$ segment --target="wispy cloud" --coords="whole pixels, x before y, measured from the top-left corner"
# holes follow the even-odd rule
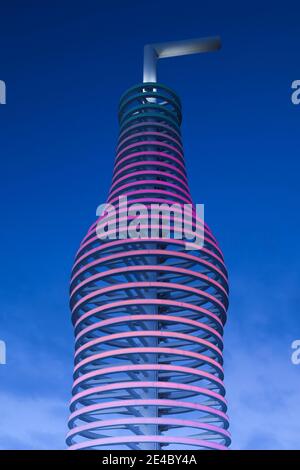
[[[296,302],[297,290],[292,291],[291,282],[278,284],[278,289],[274,288],[274,279],[272,286],[245,278],[241,280],[233,279],[232,305],[229,314],[230,318],[225,339],[226,349],[226,381],[231,421],[231,429],[233,440],[232,449],[299,449],[300,421],[300,403],[299,399],[300,381],[300,367],[291,365],[291,339],[300,332],[295,329],[294,314],[294,306]]]
[[[64,439],[66,432],[67,409],[65,401],[60,399],[39,397],[26,397],[22,398],[11,393],[0,393],[1,413],[1,430],[0,449],[60,449],[64,448]]]
[[[19,335],[15,336],[7,334],[8,356],[7,364],[0,369],[1,377],[0,408],[0,449],[65,449],[65,435],[67,431],[68,406],[71,384],[71,359],[56,342],[55,337],[51,337],[51,343],[46,342],[42,347],[41,341],[29,336],[25,338]]]

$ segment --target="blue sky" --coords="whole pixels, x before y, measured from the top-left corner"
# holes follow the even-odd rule
[[[120,94],[142,79],[142,50],[145,43],[221,34],[224,48],[218,53],[164,60],[159,63],[159,80],[174,89],[182,98],[184,117],[182,129],[189,177],[194,202],[205,203],[206,219],[220,242],[230,275],[231,299],[225,338],[225,369],[233,448],[300,449],[300,368],[291,364],[291,341],[300,338],[299,309],[299,235],[299,137],[300,107],[291,103],[291,82],[300,78],[299,47],[300,23],[298,2],[204,2],[196,0],[109,1],[13,1],[1,1],[1,46],[0,79],[7,83],[7,105],[0,106],[1,170],[1,288],[0,338],[7,343],[7,366],[0,366],[0,448],[27,449],[63,448],[72,378],[73,335],[68,306],[68,283],[73,257],[81,239],[94,219],[97,205],[105,201],[111,178],[117,133],[117,108]]]

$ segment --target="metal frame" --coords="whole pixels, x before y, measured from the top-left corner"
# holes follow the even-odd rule
[[[204,245],[201,250],[185,251],[185,240],[166,239],[138,240],[127,239],[100,241],[96,232],[99,220],[92,225],[81,244],[73,267],[70,302],[75,334],[75,356],[74,379],[67,442],[70,449],[183,449],[226,449],[230,442],[222,363],[222,338],[228,304],[228,290],[227,275],[222,253],[210,229],[204,225]],[[180,100],[171,89],[156,83],[143,83],[128,90],[121,98],[119,111],[120,133],[111,187],[108,200],[118,208],[120,223],[123,208],[118,207],[118,196],[126,195],[129,203],[135,202],[149,205],[153,202],[191,203],[180,134],[181,114]]]

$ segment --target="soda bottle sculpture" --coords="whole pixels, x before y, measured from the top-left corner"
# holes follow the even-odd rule
[[[230,443],[222,364],[223,332],[228,304],[227,274],[222,253],[210,229],[203,223],[203,246],[199,249],[186,249],[185,239],[179,239],[174,236],[161,237],[163,217],[158,219],[156,237],[130,237],[124,221],[128,215],[125,205],[140,204],[149,208],[151,204],[177,205],[171,220],[175,224],[182,205],[192,204],[186,173],[180,130],[182,116],[180,100],[172,90],[156,82],[156,60],[160,58],[216,50],[221,45],[218,37],[145,46],[144,82],[127,90],[120,100],[119,113],[120,131],[112,180],[108,201],[116,209],[117,217],[118,237],[109,237],[110,226],[107,232],[107,238],[99,237],[99,231],[107,222],[104,214],[92,225],[80,246],[72,271],[70,302],[75,335],[75,358],[74,377],[67,442],[70,449],[166,450],[183,449],[226,449]],[[147,228],[148,216],[144,214],[140,228]],[[196,226],[194,220],[189,228]]]

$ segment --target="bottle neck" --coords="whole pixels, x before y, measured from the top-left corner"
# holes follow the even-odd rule
[[[130,89],[121,97],[119,111],[120,133],[116,153],[112,183],[108,201],[113,204],[117,202],[120,196],[126,196],[129,201],[146,204],[154,202],[161,203],[191,203],[191,198],[187,180],[180,130],[181,118],[181,107],[180,100],[173,91],[157,83],[143,83]]]

